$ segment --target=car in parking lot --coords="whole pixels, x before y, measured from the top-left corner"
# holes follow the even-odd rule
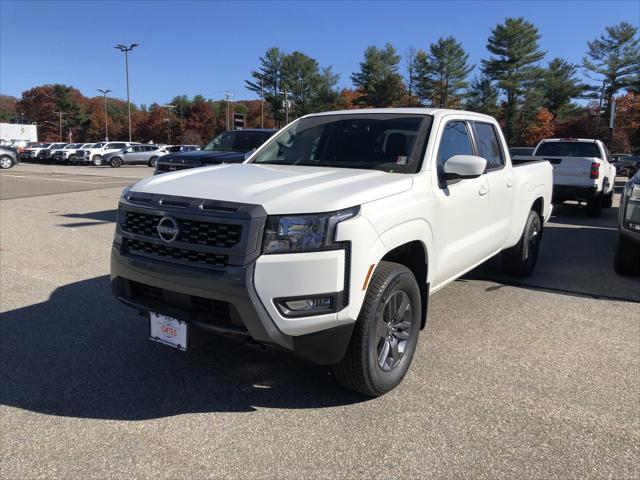
[[[26,161],[35,161],[37,158],[40,151],[45,148],[49,147],[52,143],[44,142],[35,142],[37,143],[30,144],[26,147],[21,155],[21,160]]]
[[[119,151],[131,145],[137,144],[137,142],[97,142],[88,149],[82,149],[83,163],[90,164],[97,166],[103,165],[102,157],[106,154]]]
[[[241,163],[247,159],[249,154],[260,146],[274,134],[278,131],[274,129],[246,129],[225,132],[217,136],[205,146],[201,150],[175,153],[169,154],[159,159],[156,167],[155,174],[163,173],[191,168],[224,163]]]
[[[19,163],[19,155],[17,149],[9,146],[0,146],[0,169],[8,169]]]
[[[510,147],[509,149],[509,153],[512,158],[515,156],[532,156],[535,149],[535,147]]]
[[[142,164],[155,167],[157,159],[166,154],[163,148],[157,145],[149,144],[138,144],[136,145],[131,145],[121,150],[105,154],[102,158],[102,164],[114,167],[120,167],[124,165],[129,165]]]
[[[192,334],[199,330],[293,352],[310,361],[333,366],[335,377],[343,386],[369,396],[380,396],[399,384],[409,369],[421,329],[425,327],[429,296],[500,251],[505,272],[523,278],[534,272],[545,221],[551,216],[552,166],[544,161],[512,165],[498,122],[490,116],[469,112],[437,109],[366,109],[307,115],[289,124],[241,164],[219,165],[148,178],[122,191],[111,257],[111,283],[114,296],[146,316],[152,340],[183,350],[190,349]]]
[[[37,161],[44,163],[49,163],[53,158],[53,152],[63,148],[68,144],[66,143],[51,143],[50,145],[44,148],[40,149],[37,156]]]
[[[69,163],[76,151],[78,149],[83,145],[79,143],[75,143],[73,144],[69,144],[60,149],[52,150],[50,154],[52,160],[56,163]]]
[[[174,153],[192,151],[200,150],[200,146],[196,145],[163,145],[162,147],[166,152],[167,153]]]
[[[632,178],[638,170],[640,170],[640,155],[625,155],[623,156],[619,156],[613,163],[619,175],[624,175],[628,177],[628,178]]]
[[[616,273],[623,275],[631,275],[636,276],[640,275],[640,169],[626,184],[621,196],[619,211],[618,236],[615,254],[614,265]]]

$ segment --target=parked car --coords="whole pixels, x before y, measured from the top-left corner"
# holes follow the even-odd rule
[[[60,149],[52,150],[50,154],[52,160],[56,163],[70,163],[77,149],[78,149],[83,145],[79,143],[75,143],[73,144],[68,144]]]
[[[614,261],[614,267],[616,272],[620,275],[627,275],[640,276],[640,169],[626,184],[622,193],[619,210],[619,215],[618,236]]]
[[[196,145],[163,145],[162,147],[165,151],[167,153],[174,153],[200,150],[200,146]]]
[[[587,203],[587,215],[591,217],[600,217],[602,208],[611,208],[614,192],[616,171],[615,167],[611,164],[612,158],[604,143],[599,140],[587,139],[556,138],[542,140],[537,146],[532,156],[524,157],[517,155],[514,159],[516,163],[524,161],[539,160],[548,160],[553,166],[553,203],[561,203],[568,200],[575,200]]]
[[[613,162],[613,164],[617,171],[617,175],[624,175],[628,177],[628,178],[632,178],[635,174],[640,168],[640,156],[632,155],[625,155],[623,156],[619,156],[617,160]]]
[[[133,145],[115,152],[105,154],[102,159],[102,163],[110,165],[112,167],[119,167],[123,165],[136,164],[142,164],[155,167],[157,159],[166,154],[165,152],[159,145],[145,144],[140,144],[138,145]]]
[[[50,145],[44,148],[40,149],[37,156],[37,161],[44,163],[49,163],[53,160],[52,154],[53,152],[63,148],[68,144],[64,143],[51,143]]]
[[[171,153],[159,159],[156,169],[156,174],[185,169],[223,163],[240,163],[246,160],[249,153],[256,149],[274,134],[278,130],[272,129],[247,129],[230,131],[220,134],[200,150],[176,153]]]
[[[84,163],[84,152],[92,147],[96,143],[85,143],[80,145],[70,157],[70,162],[75,165]]]
[[[83,154],[83,163],[88,163],[97,166],[103,165],[102,157],[106,154],[119,151],[131,145],[137,144],[137,142],[99,142],[91,146],[91,148],[82,150]]]
[[[535,147],[510,147],[509,149],[509,153],[512,158],[515,156],[532,156],[535,149]]]
[[[37,158],[40,151],[41,150],[50,146],[52,143],[36,143],[28,145],[24,150],[24,151],[21,155],[21,160],[26,161],[35,161]]]
[[[0,146],[0,169],[8,169],[19,163],[19,155],[17,149],[7,146]]]
[[[148,316],[151,339],[186,351],[200,331],[235,337],[257,344],[289,350],[315,363],[332,365],[337,380],[346,387],[369,396],[381,395],[397,386],[407,372],[417,345],[419,330],[425,327],[428,296],[501,251],[504,270],[515,276],[528,276],[534,271],[544,224],[552,212],[552,166],[547,162],[531,162],[513,167],[497,120],[472,112],[435,109],[368,109],[308,115],[294,121],[260,147],[246,163],[222,165],[147,178],[124,190],[120,200],[111,260],[111,285],[116,298]]]

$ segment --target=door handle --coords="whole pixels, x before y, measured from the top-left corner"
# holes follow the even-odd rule
[[[511,179],[509,179],[506,184],[507,188],[511,189],[513,187],[513,183]]]
[[[480,196],[483,196],[487,194],[488,192],[488,188],[484,185],[482,185],[479,190],[478,193]]]

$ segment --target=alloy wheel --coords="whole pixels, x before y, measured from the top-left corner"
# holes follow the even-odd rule
[[[378,339],[377,344],[377,362],[380,369],[387,372],[396,367],[401,361],[406,351],[411,333],[413,319],[410,300],[408,294],[401,290],[393,293],[387,300],[384,306],[378,315],[377,324],[376,335]]]

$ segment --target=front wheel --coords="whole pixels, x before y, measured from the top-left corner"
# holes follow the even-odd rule
[[[528,277],[533,273],[537,260],[542,231],[542,222],[537,212],[531,210],[526,221],[524,230],[517,244],[514,246],[502,252],[502,263],[503,269],[507,274],[518,277]]]
[[[122,159],[118,157],[113,157],[110,161],[110,166],[114,168],[117,168],[122,166]]]
[[[157,157],[152,157],[149,161],[149,167],[151,167],[155,168],[157,163]]]
[[[102,157],[99,155],[95,155],[92,160],[92,164],[95,166],[101,166],[102,164]]]
[[[345,356],[340,363],[333,366],[333,372],[338,382],[348,389],[373,397],[380,396],[396,387],[402,380],[409,369],[417,344],[421,322],[421,304],[419,288],[412,272],[403,265],[382,261],[376,269],[370,284],[359,316],[355,324],[353,333]]]
[[[0,168],[3,169],[8,169],[12,167],[13,165],[13,161],[11,157],[7,156],[4,156],[0,157]]]

